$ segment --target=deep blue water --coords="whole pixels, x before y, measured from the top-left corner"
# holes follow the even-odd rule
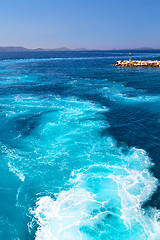
[[[0,137],[1,151],[0,174],[0,239],[7,240],[25,240],[29,239],[44,240],[108,240],[112,239],[117,240],[160,240],[160,190],[159,186],[160,172],[159,156],[160,155],[160,68],[126,68],[116,67],[112,65],[118,60],[129,59],[128,51],[102,51],[100,52],[46,52],[0,53]],[[160,60],[160,51],[155,49],[150,51],[133,51],[133,59],[145,60],[154,59]]]

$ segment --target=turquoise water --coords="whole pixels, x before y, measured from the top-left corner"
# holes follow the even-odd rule
[[[103,52],[50,52],[0,53],[0,115],[1,119],[0,138],[1,149],[0,202],[0,239],[72,240],[108,240],[112,239],[119,240],[127,239],[158,240],[160,235],[160,204],[159,187],[160,169],[159,165],[160,121],[160,69],[148,68],[122,68],[112,66],[119,59],[128,58],[128,51],[107,51]],[[135,51],[133,55],[137,59],[160,59],[160,51]]]

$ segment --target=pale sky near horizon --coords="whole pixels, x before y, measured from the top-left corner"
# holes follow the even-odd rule
[[[160,0],[133,0],[135,1],[124,0],[69,0],[0,0],[0,46],[22,46],[30,48],[39,48],[37,47],[47,48],[66,47],[73,48],[84,47],[90,49],[113,49],[132,48],[145,47],[160,48]]]

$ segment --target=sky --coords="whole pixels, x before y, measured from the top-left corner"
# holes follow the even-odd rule
[[[132,1],[128,0],[0,0],[0,46],[23,46],[29,48],[51,48],[66,47],[74,49],[83,47],[89,49],[117,49],[138,48],[145,47],[160,48],[160,0],[136,0]]]

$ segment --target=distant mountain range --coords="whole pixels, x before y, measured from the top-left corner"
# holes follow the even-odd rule
[[[19,52],[34,51],[88,51],[87,49],[83,48],[70,49],[65,47],[58,48],[52,49],[44,49],[42,48],[30,49],[23,47],[19,46],[17,47],[11,46],[7,46],[5,47],[0,47],[0,52]]]
[[[3,47],[0,47],[0,52],[19,52],[36,51],[103,51],[98,49],[89,50],[85,48],[81,48],[71,49],[64,47],[52,49],[42,49],[44,48],[29,49],[24,47],[18,46],[19,47],[11,46],[7,46]],[[154,48],[148,48],[144,47],[142,48],[126,49],[111,49],[114,50],[141,50],[154,50]]]

